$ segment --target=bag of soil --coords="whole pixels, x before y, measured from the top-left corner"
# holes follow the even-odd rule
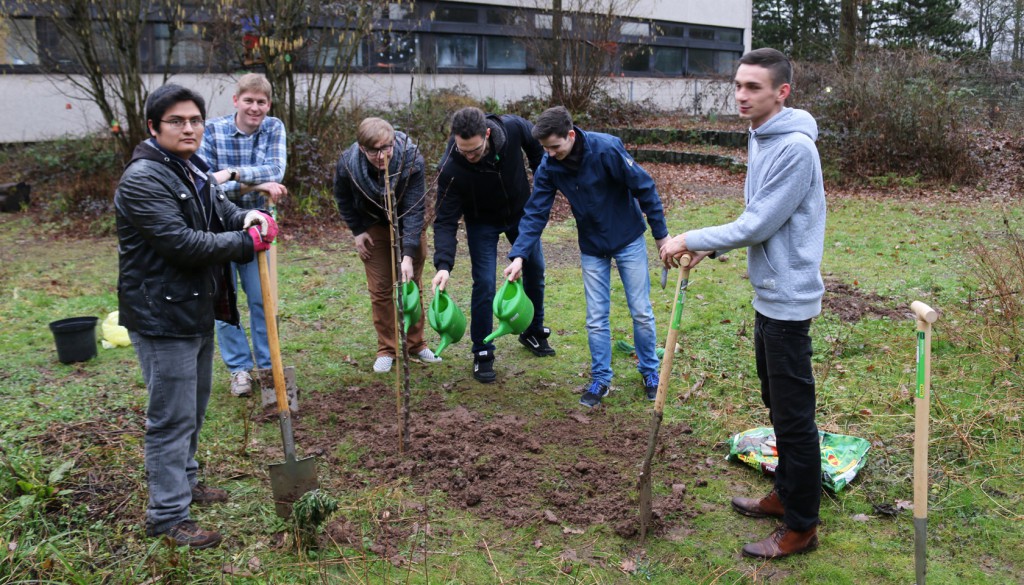
[[[819,431],[822,465],[822,484],[836,494],[851,482],[866,462],[866,456],[871,444],[862,438]],[[773,427],[761,427],[748,430],[734,435],[728,440],[729,450],[728,460],[742,462],[769,475],[773,475],[778,464],[778,454]]]

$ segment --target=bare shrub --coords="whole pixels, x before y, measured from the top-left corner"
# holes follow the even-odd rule
[[[919,51],[875,51],[863,55],[848,69],[829,64],[800,64],[790,104],[810,110],[817,118],[822,135],[820,142],[824,161],[837,172],[830,178],[846,180],[895,175],[966,184],[980,174],[980,161],[973,154],[972,126],[979,117],[979,103],[972,88],[965,82],[961,66]]]

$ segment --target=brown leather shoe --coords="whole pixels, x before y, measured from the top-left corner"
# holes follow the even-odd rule
[[[745,545],[742,550],[743,556],[766,559],[767,560],[785,557],[791,555],[809,552],[817,548],[818,540],[816,535],[817,527],[813,527],[806,531],[800,532],[789,529],[786,525],[781,525],[773,533],[763,540]]]
[[[228,492],[222,489],[210,487],[202,483],[198,483],[191,489],[192,503],[201,505],[224,502],[228,501]]]
[[[222,538],[221,534],[215,531],[203,530],[192,519],[183,521],[169,529],[164,535],[169,540],[176,546],[188,546],[195,549],[203,549],[216,546],[221,542]]]
[[[773,517],[782,518],[784,514],[784,508],[779,497],[777,492],[773,489],[770,494],[760,499],[746,498],[732,498],[732,505],[734,510],[743,515],[750,517],[759,518],[771,516]]]

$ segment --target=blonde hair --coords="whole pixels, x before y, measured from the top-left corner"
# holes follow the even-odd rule
[[[264,94],[270,101],[272,98],[272,87],[270,83],[263,74],[255,73],[248,73],[239,78],[237,83],[236,96],[240,96],[247,92]]]
[[[365,148],[372,148],[382,141],[389,140],[393,140],[395,133],[393,126],[388,122],[380,118],[374,117],[370,117],[363,120],[359,125],[357,131],[357,141],[359,145]]]

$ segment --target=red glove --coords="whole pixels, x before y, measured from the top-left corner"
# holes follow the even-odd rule
[[[260,235],[259,227],[253,226],[248,229],[247,232],[252,239],[255,253],[266,251],[270,249],[271,245],[271,241]]]

